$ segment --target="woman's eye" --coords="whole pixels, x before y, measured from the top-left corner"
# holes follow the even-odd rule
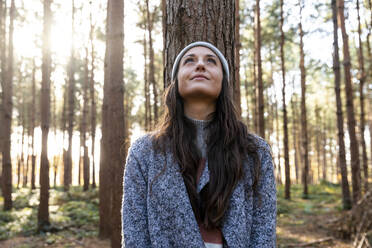
[[[210,57],[207,61],[212,63],[215,64],[216,64],[216,63],[215,59],[211,58]]]
[[[191,58],[187,58],[186,60],[185,58],[184,64],[188,63],[189,62],[193,62],[193,59]]]

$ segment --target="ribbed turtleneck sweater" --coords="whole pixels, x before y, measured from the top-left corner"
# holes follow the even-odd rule
[[[206,142],[207,134],[206,126],[212,121],[208,120],[199,120],[187,117],[196,127],[196,138],[195,142],[197,147],[200,152],[202,158],[197,173],[197,185],[206,164],[207,154],[207,146]],[[219,229],[207,230],[202,223],[198,222],[201,235],[204,241],[207,248],[222,248],[223,241],[222,234],[221,230]]]

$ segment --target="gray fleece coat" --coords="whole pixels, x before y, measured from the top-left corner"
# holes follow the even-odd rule
[[[128,248],[145,248],[149,247],[160,248],[176,247],[183,248],[205,248],[189,199],[188,195],[178,164],[174,162],[171,153],[165,155],[153,152],[151,135],[147,134],[134,142],[129,150],[125,168],[123,184],[124,188],[122,210],[122,246]],[[250,169],[253,165],[253,160],[249,155],[244,163],[245,173],[244,177],[237,185],[231,196],[228,210],[225,214],[222,229],[222,233],[225,240],[224,247],[233,248],[267,248],[275,247],[276,241],[276,190],[271,153],[268,144],[262,139],[258,138],[259,148],[258,152],[261,159],[261,177],[258,185],[259,195],[261,195],[261,202],[259,206],[257,197],[253,196],[250,190],[252,183]],[[203,172],[197,187],[198,193],[208,183],[209,179],[208,161]],[[154,177],[158,176],[166,161],[167,165],[166,171],[154,181]],[[153,181],[152,192],[150,195],[150,185]]]

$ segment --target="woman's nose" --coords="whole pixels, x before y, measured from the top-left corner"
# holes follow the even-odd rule
[[[205,66],[203,60],[198,60],[196,70],[204,70],[205,68]]]

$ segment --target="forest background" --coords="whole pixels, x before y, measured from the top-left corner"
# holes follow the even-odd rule
[[[93,247],[97,241],[101,246],[109,245],[105,239],[110,238],[111,247],[120,247],[120,223],[121,185],[126,153],[130,143],[145,132],[154,129],[159,122],[164,108],[162,97],[165,88],[169,83],[169,74],[174,58],[182,47],[194,40],[207,40],[217,45],[228,59],[232,76],[234,101],[242,120],[251,131],[265,138],[272,147],[278,191],[278,245],[286,247],[302,245],[349,246],[367,245],[371,240],[371,207],[372,115],[372,60],[370,39],[372,27],[371,0],[342,1],[282,1],[199,1],[124,1],[0,0],[0,53],[1,71],[0,134],[1,161],[0,234],[0,248],[10,243],[62,246],[69,242],[75,247]],[[321,225],[324,232],[317,233],[316,221],[324,220],[324,216],[334,216]],[[71,240],[60,238],[71,234]],[[85,230],[81,236],[77,235],[78,230]],[[309,234],[301,238],[301,231]],[[99,202],[112,203],[99,206]]]

